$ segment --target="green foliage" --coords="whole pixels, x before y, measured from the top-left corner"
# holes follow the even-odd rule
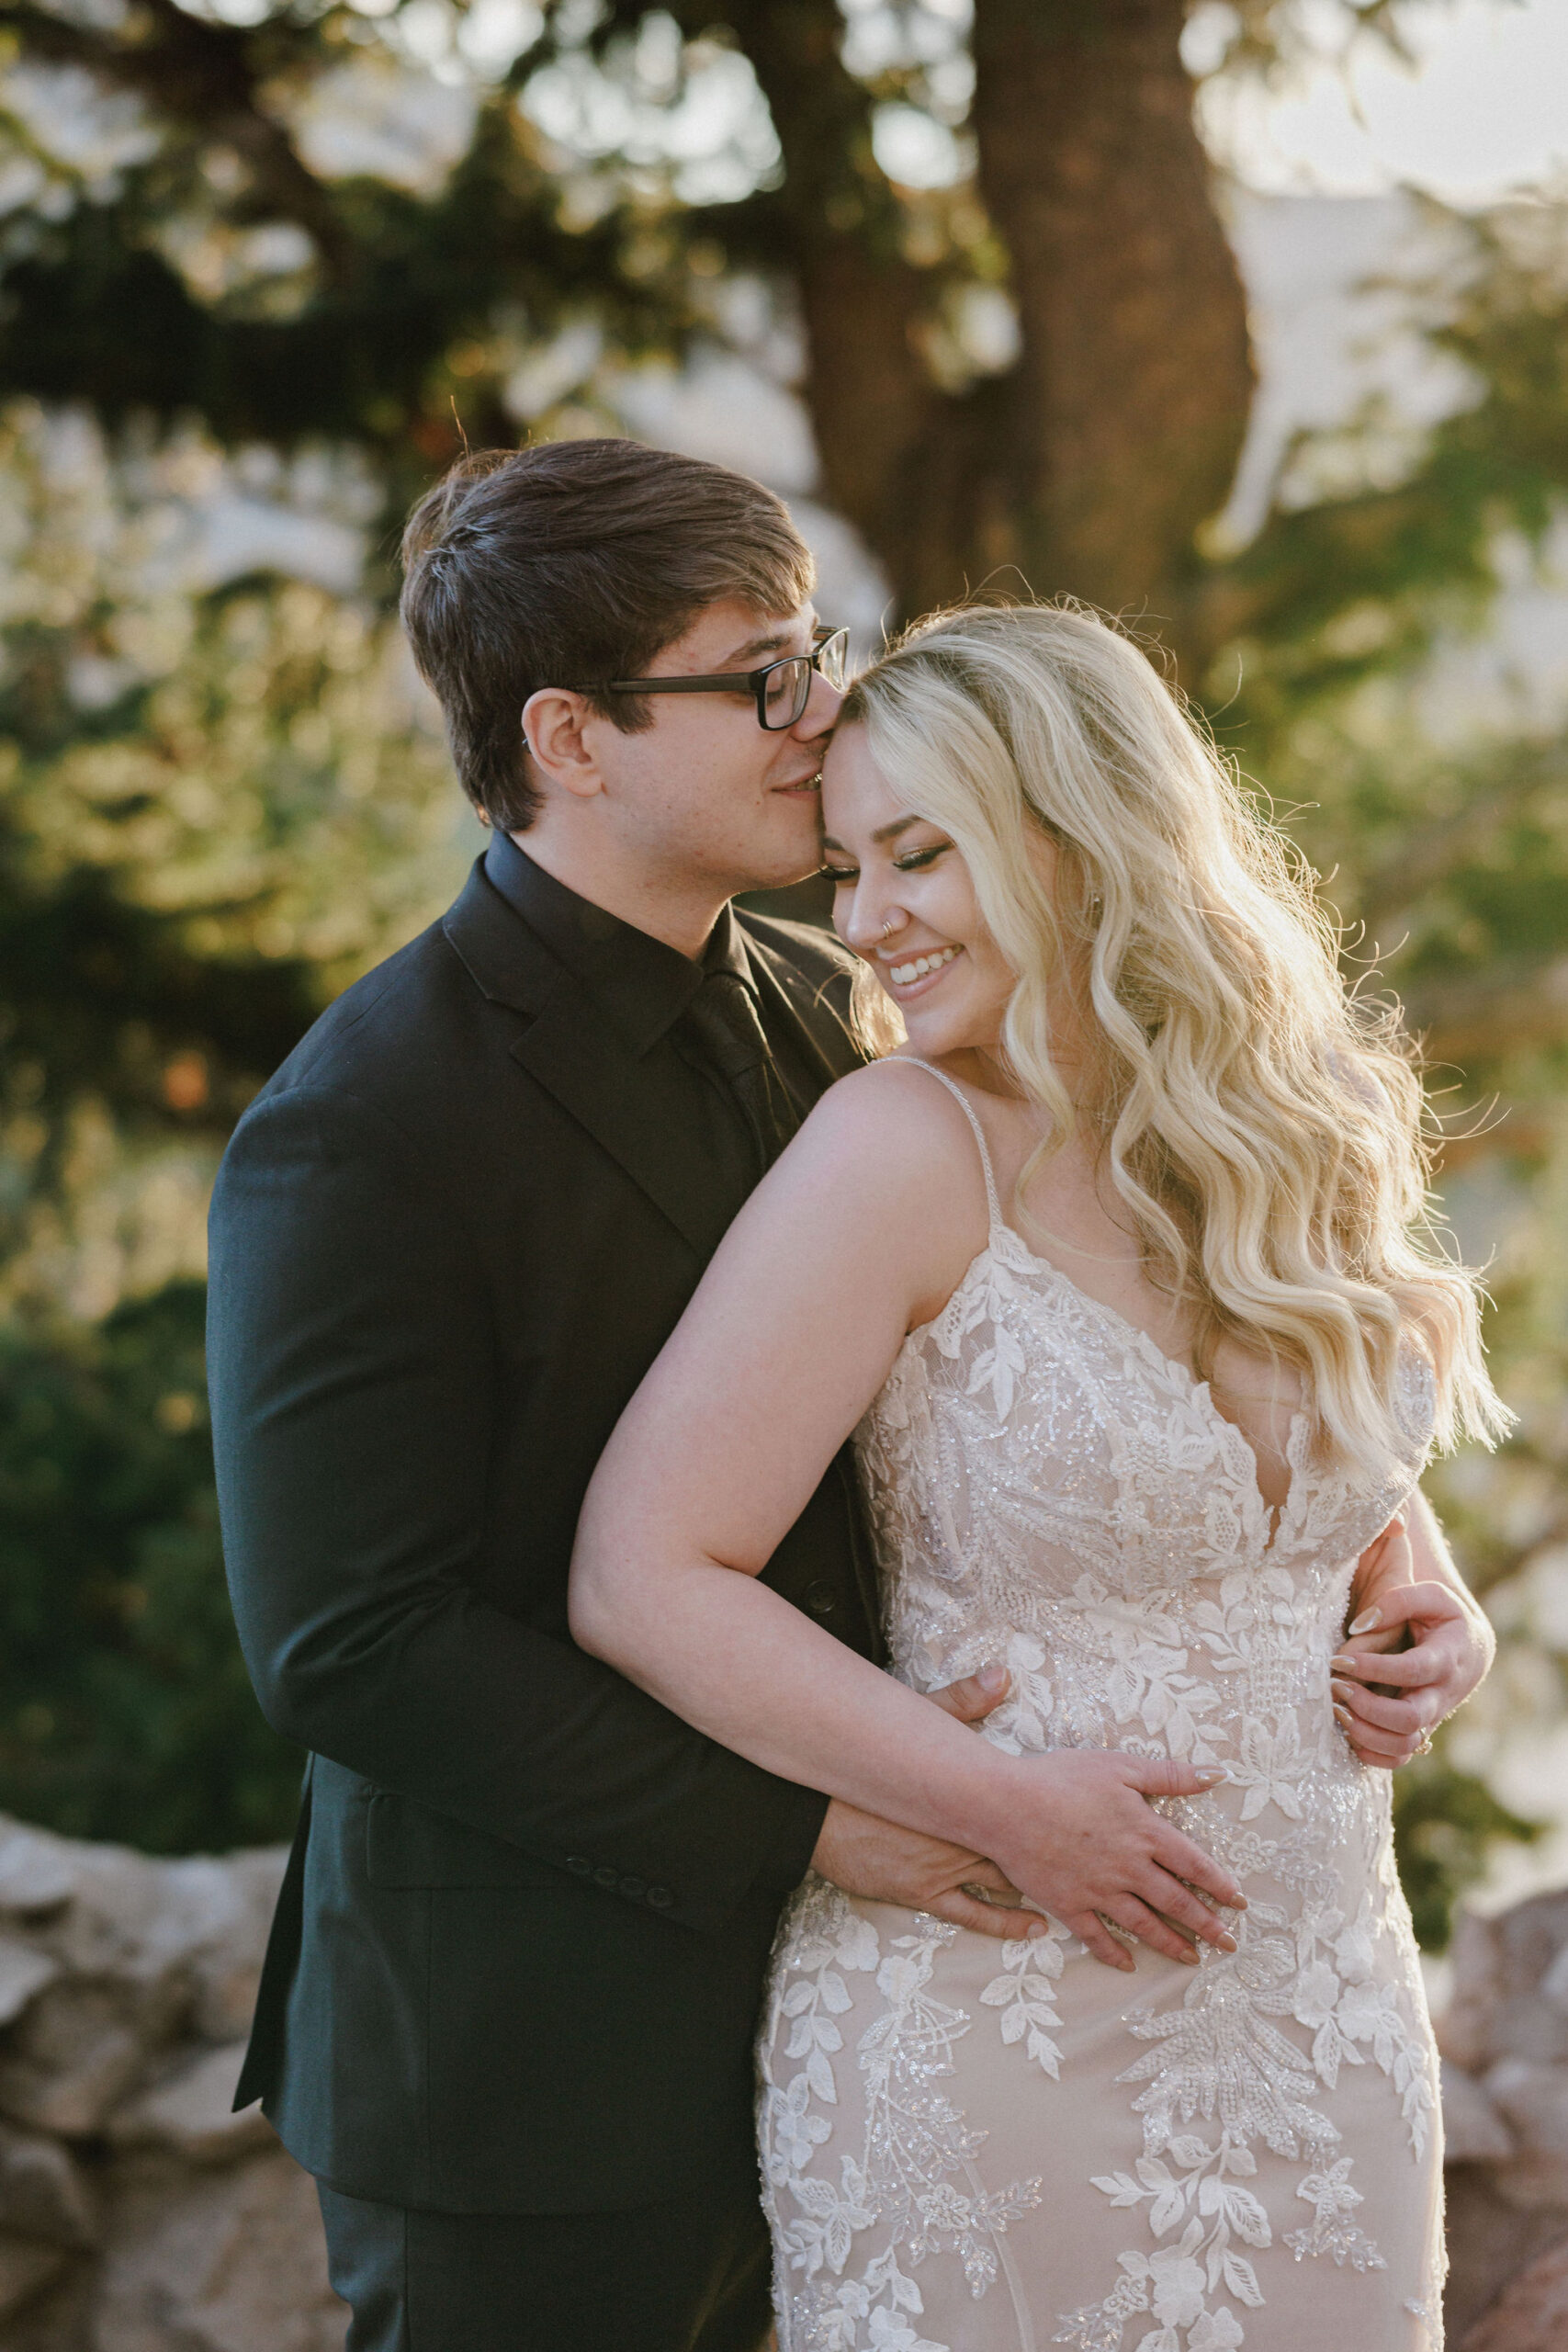
[[[176,1852],[285,1838],[296,1813],[300,1757],[262,1720],[244,1673],[224,1585],[203,1376],[203,1287],[186,1282],[114,1313],[101,1325],[39,1340],[12,1329],[0,1337],[0,1807],[73,1836],[126,1840],[154,1851]]]
[[[1528,1845],[1541,1837],[1541,1825],[1520,1817],[1500,1803],[1478,1776],[1460,1770],[1436,1753],[1429,1759],[1405,1768],[1395,1779],[1395,1844],[1401,1882],[1411,1908],[1417,1939],[1426,1951],[1445,1951],[1450,1937],[1454,1905],[1484,1876],[1491,1849],[1499,1838]]]

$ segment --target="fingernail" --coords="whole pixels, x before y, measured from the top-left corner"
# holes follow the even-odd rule
[[[1348,1625],[1348,1632],[1352,1637],[1368,1633],[1377,1628],[1382,1623],[1382,1610],[1375,1607],[1363,1612]]]
[[[1336,1700],[1347,1702],[1356,1695],[1354,1687],[1343,1681],[1331,1679],[1331,1690]]]
[[[1354,1672],[1356,1662],[1354,1658],[1337,1655],[1330,1660],[1331,1674],[1335,1673],[1347,1674]]]
[[[1196,1951],[1190,1948],[1182,1953],[1181,1957],[1185,1964],[1191,1966],[1196,1966],[1200,1964],[1200,1955]]]
[[[980,1668],[977,1678],[980,1688],[988,1692],[998,1691],[1005,1687],[1009,1679],[1006,1668],[999,1663],[992,1662]]]
[[[1230,1776],[1227,1769],[1222,1766],[1196,1768],[1196,1776],[1204,1787],[1212,1787],[1219,1783],[1228,1781]]]
[[[1244,1911],[1250,1907],[1244,1894],[1239,1887],[1235,1889],[1226,1905],[1232,1909]]]
[[[1337,1702],[1332,1707],[1333,1715],[1342,1727],[1348,1730],[1351,1727],[1352,1720],[1348,1709]]]
[[[1236,1939],[1225,1931],[1216,1940],[1217,1948],[1224,1952],[1234,1954],[1239,1948]]]

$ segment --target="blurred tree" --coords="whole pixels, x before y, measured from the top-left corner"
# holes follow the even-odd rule
[[[389,624],[390,526],[462,442],[615,426],[603,387],[631,365],[723,343],[743,311],[796,328],[824,492],[877,555],[906,613],[987,582],[1078,593],[1157,631],[1243,769],[1273,795],[1345,917],[1351,959],[1380,948],[1450,1083],[1456,1138],[1491,1103],[1492,1142],[1450,1146],[1450,1180],[1485,1165],[1516,1208],[1568,1154],[1559,1106],[1568,1030],[1568,759],[1550,714],[1439,742],[1427,718],[1433,681],[1492,610],[1503,568],[1540,562],[1568,484],[1568,241],[1561,202],[1431,218],[1440,251],[1419,323],[1467,387],[1451,413],[1394,447],[1374,414],[1286,450],[1257,527],[1229,537],[1220,524],[1254,392],[1243,292],[1195,117],[1187,0],[0,0],[0,720],[10,745],[0,784],[0,1303],[28,1326],[9,1377],[50,1390],[62,1460],[111,1389],[104,1331],[67,1328],[195,1267],[174,1238],[238,1107],[334,987],[439,904],[452,870],[453,788]],[[1568,1521],[1560,1332],[1541,1306],[1560,1239],[1537,1217],[1522,1261],[1500,1268],[1495,1338],[1525,1426],[1496,1466],[1456,1465],[1447,1493],[1480,1575],[1507,1587]],[[192,478],[228,481],[263,448],[318,478],[312,496],[368,554],[358,582],[308,586],[257,567],[219,583],[189,537]],[[1275,72],[1325,29],[1398,40],[1391,0],[1246,0],[1203,15],[1211,76]],[[1428,1928],[1502,1817],[1430,1774],[1408,1820]],[[119,1479],[126,1557],[179,1515],[160,1488]],[[28,1801],[85,1820],[95,1749],[61,1732],[74,1763]],[[137,1327],[147,1363],[185,1346],[175,1308]],[[60,1556],[83,1541],[70,1479],[58,1487]]]
[[[11,1334],[0,1340],[0,1807],[75,1835],[122,1838],[152,1850],[174,1852],[284,1835],[292,1818],[301,1761],[266,1729],[250,1696],[223,1586],[202,1368],[203,1287],[186,1283],[49,1346]]]

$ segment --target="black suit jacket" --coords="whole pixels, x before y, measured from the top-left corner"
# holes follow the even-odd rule
[[[745,2143],[755,2007],[781,1898],[804,1872],[826,1802],[718,1748],[570,1642],[565,1588],[576,1520],[592,1468],[620,1412],[682,1312],[736,1204],[696,1136],[674,1121],[655,1066],[498,889],[482,859],[448,917],[339,999],[245,1113],[224,1161],[211,1215],[209,1365],[226,1560],[245,1657],[268,1720],[312,1751],[303,1812],[270,1945],[240,2100],[257,2097],[302,2165],[352,2195],[453,2211],[605,2211],[670,2193]],[[767,1024],[819,1091],[855,1064],[842,956],[810,929],[741,917]],[[768,1580],[868,1656],[876,1654],[874,1597],[842,1455],[770,1565]],[[489,850],[491,873],[516,880],[510,842]]]

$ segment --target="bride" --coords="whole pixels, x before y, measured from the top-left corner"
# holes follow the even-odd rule
[[[773,1771],[994,1857],[1021,1894],[1020,1936],[1003,1943],[807,1879],[783,1919],[761,2031],[761,2138],[783,2352],[1429,2352],[1440,2343],[1441,2194],[1435,2053],[1391,1844],[1389,1779],[1356,1759],[1331,1685],[1355,1564],[1404,1505],[1431,1447],[1504,1426],[1479,1351],[1475,1286],[1424,1230],[1419,1091],[1388,1014],[1348,998],[1301,876],[1131,641],[1074,608],[970,608],[918,626],[852,689],[823,771],[823,805],[837,927],[874,974],[889,1053],[833,1088],[746,1208],[609,1445],[583,1513],[571,1593],[575,1636],[709,1734]],[[758,1581],[758,1572],[852,1430],[883,1577],[892,1674],[862,1661]],[[1010,1697],[976,1734],[917,1698],[994,1658],[1010,1669]],[[1181,1796],[1155,1808],[1137,1792],[1137,1758],[1175,1759]],[[1190,1838],[1214,1856],[1230,1905],[1197,1899]]]

